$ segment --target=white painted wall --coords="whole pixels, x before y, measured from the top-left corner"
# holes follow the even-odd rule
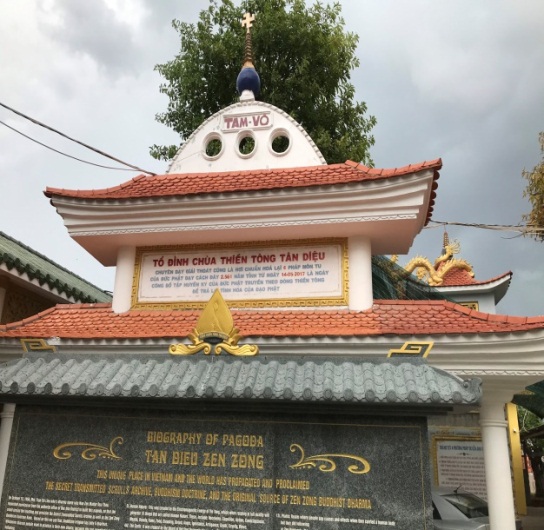
[[[326,164],[325,160],[305,130],[285,112],[270,104],[255,101],[252,96],[216,113],[202,124],[186,141],[175,156],[167,172],[176,173],[219,172],[225,171],[312,166]],[[282,153],[275,152],[272,143],[277,136],[288,137],[290,146]],[[240,142],[249,136],[256,145],[252,153],[242,154],[239,148]],[[217,155],[211,156],[206,155],[206,148],[211,140],[221,143],[221,150]]]
[[[447,293],[445,294],[451,297],[458,303],[467,302],[479,302],[479,311],[487,313],[495,314],[496,312],[495,299],[493,293],[468,294],[457,294],[459,293],[451,294]]]

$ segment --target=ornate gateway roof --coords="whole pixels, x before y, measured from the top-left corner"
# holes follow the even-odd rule
[[[346,403],[375,406],[400,405],[425,405],[429,407],[478,405],[481,395],[481,382],[477,379],[465,381],[425,363],[336,359],[332,361],[296,360],[289,358],[271,360],[261,357],[250,360],[232,359],[182,359],[154,360],[88,359],[82,360],[54,358],[24,358],[0,366],[0,400],[11,402],[40,402],[50,399],[71,397],[75,400],[122,401],[129,398],[133,404],[147,399],[157,405],[179,400],[208,401],[219,400],[234,401],[299,402]]]
[[[516,317],[483,313],[443,300],[414,301],[410,300],[376,300],[372,309],[365,311],[335,310],[232,310],[233,317],[242,335],[246,337],[376,336],[399,335],[446,335],[520,332],[542,329],[544,325],[544,317]],[[66,305],[62,304],[23,321],[0,326],[0,338],[48,338],[52,337],[93,340],[100,339],[107,340],[149,338],[155,339],[185,337],[192,331],[201,313],[197,310],[134,310],[120,314],[115,314],[109,304]]]

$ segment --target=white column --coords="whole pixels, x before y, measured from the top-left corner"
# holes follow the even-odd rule
[[[112,308],[115,313],[123,313],[131,309],[132,287],[135,264],[136,252],[136,248],[124,246],[119,249],[117,261],[114,288]]]
[[[515,512],[507,433],[507,422],[505,418],[505,401],[509,400],[500,394],[496,395],[492,392],[486,392],[484,383],[483,401],[480,412],[480,423],[483,446],[489,510],[490,530],[515,530]]]
[[[0,415],[1,420],[0,427],[0,497],[1,499],[9,450],[9,446],[15,409],[15,404],[4,404],[2,412]]]
[[[362,311],[372,308],[373,303],[372,280],[371,250],[371,246],[369,238],[361,236],[348,237],[349,271],[349,310]]]

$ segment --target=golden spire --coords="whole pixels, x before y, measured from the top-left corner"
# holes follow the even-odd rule
[[[237,78],[236,87],[242,99],[254,99],[260,91],[260,78],[253,64],[251,33],[252,22],[255,20],[255,15],[246,12],[241,22],[242,27],[246,27],[245,46],[245,53],[243,66]]]
[[[246,13],[245,14],[241,22],[242,27],[246,27],[246,33],[250,33],[250,28],[251,28],[253,24],[252,23],[255,19],[255,14]]]
[[[443,241],[443,249],[447,249],[446,248],[449,244],[449,236],[446,230],[444,230]]]
[[[252,52],[251,31],[252,24],[255,19],[255,15],[246,12],[241,22],[242,27],[246,27],[245,48],[245,52],[243,68],[250,67],[254,67],[253,62]]]

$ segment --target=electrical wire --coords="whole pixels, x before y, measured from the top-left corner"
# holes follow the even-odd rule
[[[517,232],[523,235],[535,234],[540,233],[544,233],[544,227],[521,225],[501,225],[495,224],[473,223],[469,223],[431,220],[427,228],[431,228],[429,229],[438,228],[447,225],[459,226],[484,229],[492,230],[496,231]]]
[[[103,165],[84,160],[68,154],[58,150],[35,139],[18,130],[15,128],[0,120],[0,123],[11,130],[33,142],[61,155],[75,160],[83,163],[102,168],[121,171],[134,171],[130,168],[121,168],[110,166]]]
[[[60,131],[41,122],[1,102],[0,101],[0,106],[32,122],[71,141],[80,145],[110,159],[135,170],[154,176],[156,173],[149,171],[123,161],[85,143],[75,139],[65,134]]]
[[[4,122],[0,121],[1,124],[28,139],[40,145],[57,153],[80,162],[107,169],[126,171],[137,170],[155,177],[156,173],[149,171],[123,161],[85,143],[75,139],[1,102],[0,106],[31,122],[59,135],[92,151],[128,167],[129,169],[107,166],[83,160],[53,148],[25,134]],[[467,223],[447,221],[437,221],[431,219],[429,223],[425,228],[429,229],[438,228],[447,225],[459,226],[500,231],[516,232],[522,235],[535,235],[544,233],[544,227],[535,227],[524,225],[504,225],[477,223]]]

